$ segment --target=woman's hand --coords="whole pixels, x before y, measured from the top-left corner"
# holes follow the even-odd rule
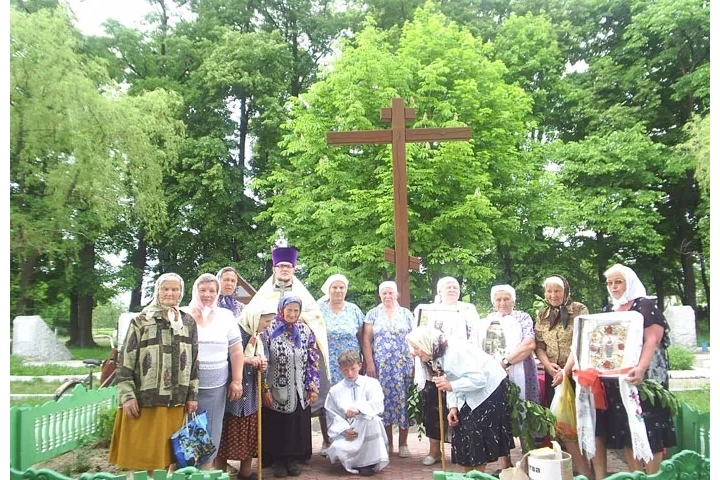
[[[455,426],[459,425],[459,422],[458,409],[454,407],[452,408],[451,408],[447,416],[448,421],[449,425],[454,427]]]
[[[377,378],[377,374],[374,362],[372,360],[368,362],[366,370],[366,374],[368,377]]]
[[[551,387],[555,387],[562,383],[564,375],[564,373],[563,369],[558,369],[556,373],[553,375],[552,380]]]
[[[555,379],[561,368],[558,364],[554,363],[549,363],[546,365],[544,365],[546,374],[550,378]]]
[[[232,380],[228,387],[228,392],[227,396],[230,401],[234,401],[238,399],[242,396],[243,391],[242,382],[241,380]]]
[[[312,404],[316,402],[318,398],[318,393],[314,391],[310,390],[308,390],[307,393],[307,398],[310,403],[311,404]]]
[[[443,391],[452,391],[452,386],[450,382],[447,378],[445,375],[441,376],[433,377],[432,379],[436,386],[438,390]]]
[[[186,408],[186,413],[191,414],[197,411],[198,403],[197,401],[187,401],[186,403],[185,410]]]
[[[256,357],[257,359],[256,368],[260,370],[261,372],[265,372],[267,369],[267,360],[263,357]]]
[[[641,366],[637,365],[629,371],[627,376],[625,380],[628,383],[635,386],[639,385],[644,381],[644,377],[646,370],[641,367]]]
[[[131,419],[135,419],[139,418],[140,414],[140,409],[137,400],[133,398],[127,400],[122,404],[123,412],[126,418]]]
[[[264,406],[268,407],[272,407],[273,401],[272,395],[270,391],[267,391],[263,393],[262,401]]]

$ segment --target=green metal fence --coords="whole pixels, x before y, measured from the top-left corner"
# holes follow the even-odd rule
[[[668,450],[668,455],[672,455],[682,450],[691,450],[696,452],[706,458],[709,458],[710,452],[710,412],[700,413],[686,403],[682,403],[677,415],[673,420],[675,425],[677,440],[677,446]]]
[[[604,480],[710,480],[710,460],[693,451],[684,450],[663,461],[658,472],[651,475],[639,471],[633,472],[618,472],[609,476]],[[458,480],[462,479],[489,480],[498,480],[494,476],[476,471],[472,471],[465,474],[453,472],[435,471],[432,476],[433,480]],[[584,475],[578,475],[573,480],[589,480]]]
[[[99,426],[99,416],[102,411],[117,408],[117,389],[113,387],[87,391],[83,385],[77,385],[70,396],[64,395],[58,402],[50,402],[37,406],[10,407],[10,466],[20,471],[25,470],[37,463],[56,457],[77,447],[87,438],[96,434]]]
[[[79,478],[82,480],[150,480],[148,479],[157,480],[229,480],[229,474],[219,470],[207,471],[201,471],[193,467],[188,467],[169,473],[164,470],[155,470],[152,478],[146,472],[134,472],[130,478],[124,474],[115,475],[107,473],[85,473]],[[36,470],[31,468],[23,472],[11,468],[10,473],[10,480],[74,480],[53,470],[45,469]]]

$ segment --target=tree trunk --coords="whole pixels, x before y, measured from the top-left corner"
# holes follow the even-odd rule
[[[23,259],[21,263],[20,286],[18,293],[18,297],[15,306],[15,316],[30,315],[34,313],[33,300],[27,297],[27,292],[30,292],[34,281],[35,264],[38,257],[36,253],[30,253],[27,257]]]
[[[134,287],[131,292],[131,295],[129,309],[130,312],[140,312],[142,305],[142,289],[144,273],[147,266],[147,252],[146,231],[142,228],[138,236],[137,248],[132,252],[132,266],[135,272],[135,278]]]
[[[75,279],[76,315],[71,314],[70,325],[70,339],[68,342],[68,346],[85,347],[92,347],[96,346],[92,333],[92,317],[94,305],[94,294],[97,282],[97,278],[95,274],[95,247],[94,243],[88,243],[83,245],[79,253],[79,259],[76,271]]]

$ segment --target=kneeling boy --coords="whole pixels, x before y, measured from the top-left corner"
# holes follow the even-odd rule
[[[328,425],[328,435],[332,443],[327,450],[327,455],[333,464],[340,462],[349,473],[358,473],[363,476],[370,476],[384,468],[389,462],[386,446],[387,437],[382,420],[379,416],[383,411],[384,397],[381,386],[377,379],[358,374],[361,368],[361,358],[356,350],[345,350],[338,356],[338,364],[345,378],[330,388],[326,398],[325,407]]]

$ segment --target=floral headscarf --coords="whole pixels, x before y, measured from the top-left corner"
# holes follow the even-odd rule
[[[270,335],[270,339],[273,339],[286,332],[292,335],[294,344],[297,349],[301,346],[301,339],[299,331],[296,327],[296,323],[287,323],[284,317],[284,308],[291,303],[298,303],[302,312],[302,301],[299,297],[290,295],[290,296],[283,297],[279,300],[278,307],[278,311],[275,317],[277,321],[277,325]]]
[[[223,295],[219,289],[218,302],[218,306],[231,310],[234,316],[238,314],[235,300],[232,295]],[[236,276],[239,281],[239,277],[240,278],[237,271],[232,267],[228,266],[221,269],[216,276],[219,283],[223,274],[227,272],[233,272]]]
[[[406,340],[413,343],[422,351],[430,356],[431,360],[427,363],[427,367],[432,371],[438,372],[442,370],[440,365],[437,359],[443,355],[447,347],[447,341],[444,334],[441,330],[424,325],[414,329],[406,335]]]
[[[168,307],[161,305],[159,298],[160,293],[160,289],[163,283],[168,280],[176,280],[180,282],[180,295],[178,299],[182,299],[184,290],[184,281],[177,273],[164,273],[156,281],[154,289],[153,299],[149,305],[145,307],[142,311],[147,317],[151,317],[159,313],[164,318],[168,320],[174,332],[180,331],[183,327],[182,317],[179,308],[179,300],[177,305]]]

